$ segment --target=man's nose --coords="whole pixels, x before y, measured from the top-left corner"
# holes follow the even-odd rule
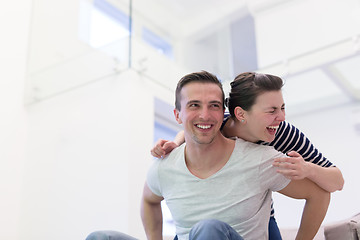
[[[205,107],[201,109],[200,116],[201,119],[208,119],[210,114],[209,109],[206,107]]]

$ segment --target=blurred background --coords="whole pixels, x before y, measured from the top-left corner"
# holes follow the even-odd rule
[[[173,120],[174,90],[179,79],[189,72],[205,70],[215,73],[222,81],[226,93],[229,89],[229,83],[239,72],[254,71],[279,75],[286,81],[283,91],[286,104],[287,120],[303,131],[321,152],[342,170],[345,180],[344,190],[334,193],[324,224],[344,219],[360,212],[359,175],[360,161],[357,149],[360,145],[360,0],[196,0],[61,0],[16,0],[7,2],[0,10],[0,143],[0,193],[0,239],[83,239],[93,230],[108,229],[121,231],[145,240],[139,213],[139,205],[147,169],[151,163],[150,148],[158,138],[171,139],[182,128]],[[274,193],[277,222],[282,229],[296,228],[299,224],[304,202],[286,198]],[[170,213],[165,213],[164,235],[174,236]]]

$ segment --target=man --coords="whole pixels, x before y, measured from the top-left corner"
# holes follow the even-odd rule
[[[296,239],[313,239],[326,213],[330,198],[330,194],[308,180],[291,181],[276,172],[272,165],[273,159],[282,155],[270,147],[253,144],[240,139],[232,140],[225,138],[220,132],[224,111],[224,94],[221,84],[215,76],[206,72],[187,74],[179,81],[176,91],[176,108],[174,112],[177,122],[183,125],[186,143],[174,150],[164,160],[157,160],[149,170],[147,181],[144,188],[141,213],[144,227],[148,239],[162,239],[162,222],[161,201],[165,199],[175,221],[177,235],[179,239],[247,239],[268,239],[267,230],[271,200],[271,191],[276,191],[294,198],[306,199],[302,220]]]

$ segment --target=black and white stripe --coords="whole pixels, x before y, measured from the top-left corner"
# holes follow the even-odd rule
[[[261,141],[257,142],[259,144],[273,146],[277,150],[285,154],[291,151],[295,151],[299,153],[303,157],[305,161],[311,162],[318,165],[323,167],[327,167],[334,166],[311,142],[301,131],[294,126],[287,122],[283,120],[280,124],[275,136],[275,138],[271,143]]]

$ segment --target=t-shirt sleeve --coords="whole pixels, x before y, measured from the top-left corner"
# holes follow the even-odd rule
[[[275,158],[282,157],[286,157],[286,155],[279,152],[275,150],[271,147],[269,147],[263,152],[262,161],[262,162],[260,166],[260,180],[261,184],[264,189],[269,189],[272,191],[279,191],[286,187],[289,183],[291,181],[281,174],[276,172],[277,168],[272,165],[273,162]]]
[[[148,171],[146,180],[147,184],[150,189],[155,195],[162,196],[161,191],[159,177],[158,171],[160,163],[161,160],[154,160],[153,164],[150,167]]]

